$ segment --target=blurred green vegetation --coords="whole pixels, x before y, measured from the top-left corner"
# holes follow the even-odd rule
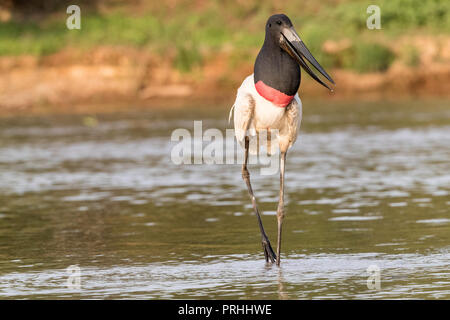
[[[252,60],[264,40],[264,27],[267,17],[276,12],[284,12],[289,16],[307,45],[324,67],[340,67],[354,69],[361,72],[386,70],[396,57],[387,45],[401,35],[431,34],[450,34],[450,1],[446,0],[385,0],[375,1],[325,0],[321,2],[309,1],[287,1],[282,4],[275,1],[244,1],[216,0],[208,2],[175,0],[175,6],[170,6],[171,1],[161,1],[157,4],[148,1],[134,9],[123,4],[114,9],[82,12],[82,30],[68,30],[65,25],[66,13],[50,15],[41,20],[13,19],[8,22],[0,22],[0,55],[18,55],[22,54],[47,55],[68,47],[84,50],[100,45],[118,45],[138,47],[172,59],[175,67],[182,71],[187,72],[215,53],[232,51],[232,63]],[[381,7],[381,30],[367,30],[366,20],[369,15],[366,10],[371,3]],[[328,40],[338,41],[342,39],[351,39],[351,47],[334,54],[329,54],[323,50],[323,43]],[[411,50],[409,63],[413,64],[417,63],[417,52]]]
[[[346,60],[343,66],[350,69],[353,69],[359,72],[368,72],[383,71],[387,70],[390,65],[395,58],[394,53],[389,49],[379,44],[375,43],[358,42],[352,49]]]

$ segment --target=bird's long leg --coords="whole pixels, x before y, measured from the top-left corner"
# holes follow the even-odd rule
[[[278,232],[277,237],[277,255],[276,253],[277,258],[276,262],[279,267],[280,263],[280,258],[281,243],[282,225],[284,217],[284,180],[285,166],[286,152],[282,152],[281,154],[280,165],[280,186],[279,201],[277,211]]]
[[[245,140],[245,149],[244,162],[242,166],[242,176],[247,186],[248,191],[251,198],[253,209],[257,217],[260,230],[262,238],[262,245],[266,261],[267,263],[269,260],[273,263],[276,259],[276,256],[272,248],[269,240],[264,230],[260,214],[257,205],[255,196],[254,196],[250,180],[250,176],[249,172],[247,168],[248,157],[249,147],[249,139],[246,135]]]

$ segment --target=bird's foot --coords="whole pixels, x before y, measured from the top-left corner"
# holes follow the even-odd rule
[[[262,238],[262,245],[266,261],[267,263],[270,260],[271,263],[274,263],[277,259],[276,255],[274,251],[271,246],[269,239],[268,240],[267,236]]]

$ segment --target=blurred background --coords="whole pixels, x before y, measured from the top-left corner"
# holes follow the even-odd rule
[[[301,91],[308,95],[336,99],[350,97],[365,99],[382,98],[388,96],[448,96],[450,73],[450,3],[444,0],[352,1],[341,0],[311,1],[185,1],[181,0],[153,1],[138,0],[128,1],[109,0],[79,1],[82,23],[81,30],[66,29],[67,7],[73,2],[56,0],[42,1],[2,0],[0,6],[0,109],[38,108],[36,106],[86,102],[116,102],[130,100],[146,101],[161,98],[166,102],[167,98],[200,99],[210,98],[228,101],[244,77],[252,72],[254,60],[264,39],[264,26],[268,16],[280,12],[288,14],[305,42],[323,66],[333,74],[338,84],[336,93],[332,96],[305,76]],[[368,30],[365,22],[371,14],[365,11],[371,3],[381,7],[381,29]]]
[[[449,299],[450,219],[450,0],[313,1],[95,0],[0,0],[0,298],[186,298],[259,299],[414,298]],[[208,128],[228,129],[228,113],[242,80],[253,71],[253,62],[263,42],[265,21],[272,13],[287,13],[310,50],[337,83],[333,95],[304,73],[299,93],[303,103],[303,120],[299,139],[287,155],[286,188],[286,217],[283,227],[282,268],[265,265],[256,220],[237,164],[217,165],[175,165],[169,158],[175,143],[170,138],[175,129],[184,128],[193,134],[193,121],[202,120],[203,133]],[[275,243],[278,176],[260,176],[258,166],[251,166],[252,181],[268,237]],[[81,30],[66,29],[67,9],[72,3],[81,6]],[[366,24],[368,5],[380,6],[381,29],[369,30]],[[375,265],[381,270],[381,289],[367,288],[367,267]],[[68,266],[80,266],[81,290],[67,286]],[[224,150],[235,150],[234,139],[228,136]]]

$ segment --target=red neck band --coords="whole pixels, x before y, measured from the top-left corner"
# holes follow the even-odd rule
[[[255,85],[255,87],[257,91],[262,97],[276,105],[280,107],[285,107],[291,102],[294,97],[294,95],[290,96],[285,94],[284,93],[264,84],[260,79]]]

